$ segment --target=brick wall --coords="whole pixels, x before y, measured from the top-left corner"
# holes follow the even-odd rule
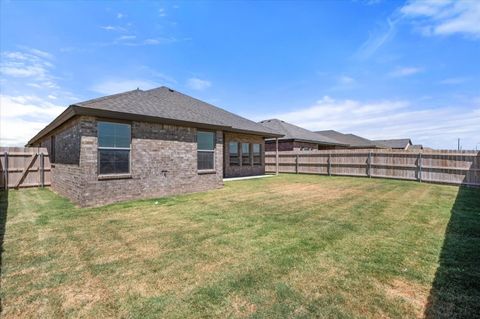
[[[80,156],[80,151],[81,127],[82,123],[79,117],[65,123],[48,135],[42,139],[38,146],[46,147],[49,154],[52,157],[52,151],[51,138],[53,134],[55,137],[55,158],[50,158],[53,163],[64,164],[74,164],[78,165]]]
[[[224,165],[225,177],[231,177],[248,176],[261,175],[265,174],[265,165],[264,154],[263,150],[265,149],[264,141],[263,137],[254,135],[236,133],[224,132],[225,146],[225,153],[224,155],[225,161]],[[239,149],[240,165],[230,166],[228,146],[230,142],[249,143],[254,144],[260,144],[262,152],[261,165],[241,165],[241,146]],[[252,152],[250,152],[250,156],[252,156]],[[251,162],[253,163],[253,159]]]
[[[318,144],[305,142],[294,141],[293,148],[293,150],[318,150]]]
[[[49,147],[51,134],[55,135],[57,161],[52,168],[52,189],[58,193],[69,198],[80,206],[94,206],[133,199],[159,197],[163,196],[209,190],[223,185],[224,169],[226,177],[260,175],[265,173],[264,148],[264,139],[260,136],[216,131],[215,170],[208,172],[198,172],[197,167],[197,157],[196,128],[145,122],[131,122],[132,133],[130,171],[130,175],[106,176],[98,176],[98,157],[97,118],[82,116],[70,120],[41,141],[41,145]],[[242,143],[260,144],[262,149],[261,165],[248,165],[230,166],[228,160],[228,150],[224,150],[224,145],[228,145],[230,140]],[[223,155],[227,158],[224,166]]]
[[[197,156],[196,129],[155,123],[132,122],[131,168],[131,176],[124,178],[100,179],[97,173],[97,136],[82,136],[82,149],[81,164],[85,178],[85,187],[84,203],[89,206],[94,205],[99,205],[117,201],[141,198],[158,197],[169,195],[202,191],[223,186],[223,171],[222,166],[223,140],[221,131],[216,132],[216,141],[215,162],[216,170],[212,173],[202,174],[197,171]]]
[[[294,146],[294,144],[293,140],[280,140],[279,139],[278,144],[279,151],[292,151]],[[276,144],[275,140],[267,140],[269,141],[265,141],[265,151],[268,152],[276,151]]]
[[[136,122],[131,123],[132,127],[131,160],[131,173],[128,177],[122,176],[103,178],[98,175],[98,164],[96,119],[91,117],[82,117],[69,121],[68,125],[51,132],[57,136],[63,136],[62,140],[67,141],[69,137],[74,145],[79,140],[79,155],[77,159],[77,164],[70,164],[56,163],[52,169],[52,189],[60,194],[69,198],[81,206],[96,206],[125,200],[156,197],[207,190],[223,186],[223,132],[216,131],[215,170],[207,174],[202,174],[197,171],[197,156],[196,129],[192,128],[154,123]],[[59,147],[56,151],[59,157],[68,156],[62,152],[70,152],[68,148]],[[42,144],[47,144],[51,140],[49,136],[43,139]]]

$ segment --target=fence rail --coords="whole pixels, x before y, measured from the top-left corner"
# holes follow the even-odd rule
[[[31,187],[40,186],[49,186],[51,182],[51,166],[48,153],[46,148],[32,147],[25,148],[23,147],[0,147],[0,189],[11,188]]]
[[[291,173],[356,176],[387,178],[411,180],[422,182],[442,183],[475,186],[480,186],[480,152],[474,151],[458,151],[446,150],[424,151],[368,150],[331,150],[329,151],[295,151],[279,152],[278,169],[279,173]],[[275,173],[277,168],[275,152],[266,152],[265,159],[267,173]]]

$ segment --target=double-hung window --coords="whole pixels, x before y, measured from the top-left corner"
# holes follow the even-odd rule
[[[250,153],[250,144],[248,143],[242,143],[242,165],[249,165],[251,164]]]
[[[239,159],[239,143],[237,142],[229,142],[229,165],[232,166],[237,166],[240,164]]]
[[[216,167],[214,165],[215,159],[215,133],[206,131],[197,131],[197,166],[198,170],[212,170]]]
[[[259,144],[253,144],[253,164],[256,165],[261,165],[261,145]]]
[[[98,134],[99,171],[100,175],[109,174],[126,174],[130,172],[130,156],[131,134],[131,128],[130,124],[106,122],[98,122],[97,126]]]

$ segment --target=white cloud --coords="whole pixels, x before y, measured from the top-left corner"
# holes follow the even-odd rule
[[[165,17],[166,15],[166,10],[164,8],[160,8],[158,11],[159,16],[161,17]]]
[[[51,73],[54,66],[50,60],[54,58],[51,54],[37,49],[25,48],[25,51],[7,51],[1,53],[0,73],[3,77],[7,78],[28,80],[27,85],[37,88],[48,88],[46,89],[58,88],[55,77]]]
[[[389,17],[386,21],[386,23],[382,25],[376,30],[370,33],[368,39],[362,44],[354,56],[361,59],[366,59],[370,57],[386,43],[393,38],[396,32],[396,27],[401,18],[393,17]]]
[[[18,96],[0,95],[0,145],[15,146],[22,146],[26,144],[30,138],[31,138],[48,124],[52,120],[62,112],[65,108],[54,104],[37,96]]]
[[[118,19],[122,19],[124,16],[125,15],[121,13],[117,13],[117,17]]]
[[[191,89],[200,91],[204,90],[208,88],[212,85],[210,81],[197,78],[191,78],[187,80],[187,86]]]
[[[127,32],[128,30],[127,28],[120,26],[107,25],[105,26],[101,26],[99,27],[107,31],[122,32]]]
[[[324,97],[313,105],[290,112],[263,115],[262,117],[256,117],[257,121],[267,118],[278,118],[306,128],[312,130],[334,129],[347,133],[354,133],[372,139],[380,139],[410,137],[414,142],[438,148],[453,148],[458,137],[462,139],[464,148],[475,148],[476,139],[480,136],[480,101],[472,101],[472,106],[462,107],[418,108],[413,109],[410,102],[398,100],[389,100],[373,102],[364,102],[356,100],[336,100],[329,97]]]
[[[173,37],[160,37],[152,38],[140,39],[135,35],[124,35],[117,38],[110,42],[102,43],[97,43],[98,45],[105,46],[115,45],[130,46],[143,46],[158,45],[169,44],[182,41],[187,41],[191,39],[189,38],[178,39]]]
[[[149,80],[136,79],[118,80],[111,79],[98,83],[91,87],[91,90],[100,94],[109,95],[134,90],[138,88],[146,90],[161,86],[157,83]]]
[[[356,82],[354,78],[344,75],[338,78],[339,83],[344,85],[348,85],[352,84]]]
[[[423,69],[422,68],[414,67],[398,67],[390,73],[390,76],[395,77],[401,77],[413,75],[419,73],[423,71]]]
[[[406,18],[414,20],[420,24],[419,30],[425,35],[444,35],[461,34],[476,38],[480,38],[480,1],[461,1],[447,0],[439,1],[431,0],[427,1],[423,0],[415,0],[409,2],[399,10]]]
[[[451,85],[456,85],[464,83],[468,81],[468,79],[464,77],[454,77],[452,78],[448,78],[444,79],[439,82],[440,84]]]

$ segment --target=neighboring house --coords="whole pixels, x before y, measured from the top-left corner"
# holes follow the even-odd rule
[[[281,151],[306,150],[314,150],[333,149],[340,146],[343,147],[347,146],[347,145],[330,138],[295,125],[276,119],[271,119],[258,122],[267,128],[284,136],[278,139],[278,150]],[[265,139],[265,147],[266,151],[276,151],[276,139]]]
[[[314,132],[348,145],[344,148],[353,149],[367,149],[382,148],[386,147],[379,145],[372,141],[354,134],[346,134],[333,130],[326,130],[322,131],[318,131]]]
[[[135,90],[73,104],[28,142],[28,146],[42,146],[48,148],[52,164],[52,189],[82,206],[98,205],[124,200],[153,197],[206,190],[223,186],[223,177],[259,175],[265,173],[264,152],[264,139],[282,136],[262,125],[165,87],[150,90]]]
[[[407,149],[412,150],[422,150],[424,149],[423,145],[419,144],[415,144],[408,147],[410,148]]]
[[[384,146],[386,148],[397,149],[401,149],[405,150],[409,149],[412,145],[412,141],[408,138],[403,138],[405,139],[398,139],[378,140],[377,140],[372,141],[376,143],[380,146]]]

